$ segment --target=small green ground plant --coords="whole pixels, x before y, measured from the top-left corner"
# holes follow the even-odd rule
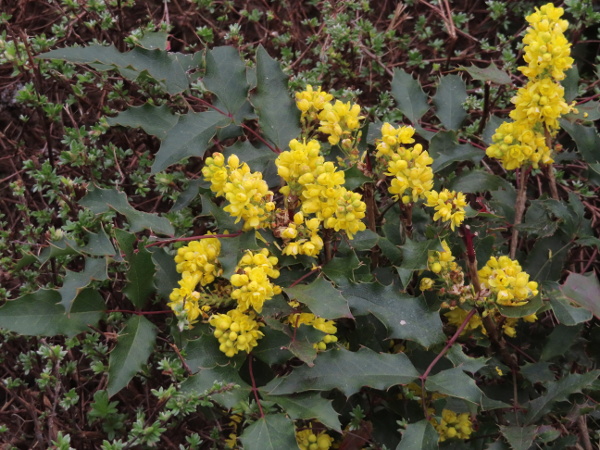
[[[309,449],[346,448],[589,448],[598,439],[596,354],[599,283],[590,261],[577,273],[564,274],[570,257],[583,251],[596,255],[599,244],[584,196],[564,187],[552,164],[559,159],[577,164],[596,191],[599,137],[593,123],[600,115],[596,100],[576,104],[580,86],[562,9],[549,4],[528,12],[519,89],[513,88],[510,74],[493,64],[461,66],[426,88],[406,70],[393,69],[390,91],[380,95],[396,104],[367,112],[342,85],[332,94],[312,83],[289,92],[288,75],[261,45],[251,51],[224,45],[188,53],[170,52],[167,31],[139,32],[129,50],[100,44],[51,50],[35,57],[58,74],[79,63],[91,68],[99,83],[109,83],[116,73],[129,84],[112,86],[111,95],[123,101],[134,88],[147,101],[101,118],[88,129],[66,126],[60,162],[78,168],[86,175],[73,179],[59,176],[53,155],[38,171],[31,162],[24,165],[47,201],[62,206],[62,226],[50,227],[57,219],[41,209],[27,229],[29,235],[48,231],[48,243],[39,252],[27,247],[15,270],[53,266],[43,288],[36,291],[35,269],[21,296],[0,306],[0,322],[6,343],[38,335],[39,349],[8,356],[22,371],[40,373],[35,379],[5,378],[4,393],[16,392],[25,410],[31,382],[50,405],[49,413],[33,421],[35,442],[68,449],[82,430],[73,423],[57,423],[58,411],[76,410],[81,419],[103,432],[96,444],[104,449],[164,447],[167,429],[185,431],[185,441],[179,448]],[[103,137],[117,129],[130,134],[139,128],[161,145],[156,153],[135,160],[125,145]],[[332,64],[343,64],[339,51],[359,54],[361,31],[339,29],[328,49]],[[52,120],[60,111],[30,83],[18,91],[19,100]],[[132,386],[144,392],[145,402],[129,418],[117,397]],[[87,407],[81,406],[79,386],[106,373]],[[490,116],[490,94],[514,98],[504,116]],[[157,205],[171,207],[161,214],[140,208],[139,199],[158,191]],[[450,34],[469,18],[453,17],[441,1],[440,11]],[[364,4],[352,3],[335,14],[366,10]],[[24,199],[29,193],[15,182],[14,195]],[[476,103],[484,108],[472,117],[467,109]],[[157,377],[163,380],[157,390],[147,387]],[[247,12],[248,21],[259,22],[261,15]],[[465,79],[479,88],[470,93]]]

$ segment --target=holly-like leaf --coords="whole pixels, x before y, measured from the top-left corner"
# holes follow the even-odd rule
[[[364,386],[384,390],[399,384],[407,384],[415,380],[419,375],[411,362],[405,354],[379,354],[367,348],[361,348],[358,352],[353,352],[340,348],[323,353],[316,359],[314,367],[302,366],[294,370],[289,376],[275,379],[261,389],[266,393],[272,395],[284,395],[310,391],[325,391],[333,389],[338,389],[347,397],[357,392]]]
[[[137,253],[133,253],[129,259],[129,267],[127,271],[127,278],[128,282],[123,291],[137,309],[142,309],[146,304],[150,297],[155,291],[154,285],[151,281],[154,277],[156,270],[152,259],[152,255],[141,243]]]
[[[498,176],[479,169],[473,169],[473,170],[463,172],[452,180],[448,185],[448,189],[466,193],[474,193],[491,191],[506,187],[508,183],[504,178]]]
[[[361,283],[353,285],[349,288],[344,290],[344,295],[348,300],[350,306],[356,315],[372,314],[384,324],[388,330],[390,339],[404,339],[416,342],[427,348],[431,346],[444,341],[443,325],[438,312],[429,310],[424,300],[400,293],[398,289],[392,285],[384,286],[378,283]]]
[[[478,371],[485,366],[489,358],[482,357],[476,358],[469,356],[464,353],[461,344],[454,344],[449,350],[446,354],[446,358],[447,358],[452,362],[454,366],[459,368],[464,371],[474,373]]]
[[[269,365],[282,364],[290,359],[293,355],[289,348],[292,339],[290,336],[282,331],[274,329],[268,326],[261,330],[264,335],[260,340],[257,347],[253,349],[252,354],[257,358]],[[269,319],[267,319],[267,325],[269,325]]]
[[[294,299],[307,305],[313,314],[326,319],[351,318],[352,316],[349,309],[347,300],[343,297],[340,291],[334,288],[332,284],[323,278],[318,278],[310,284],[302,285],[297,285],[293,287],[283,289],[290,299]]]
[[[402,438],[395,450],[414,450],[418,449],[423,450],[435,450],[439,448],[438,443],[439,436],[429,421],[425,420],[421,420],[421,421],[407,425],[404,431],[402,431]]]
[[[131,380],[141,369],[154,349],[157,331],[155,326],[142,315],[133,315],[127,322],[125,327],[119,335],[117,342],[109,357],[108,380],[107,390],[110,396],[115,394],[128,385]]]
[[[246,68],[245,64],[236,48],[231,46],[221,46],[214,48],[207,52],[206,57],[206,74],[203,79],[203,83],[208,90],[216,95],[227,111],[234,118],[247,101],[249,87],[246,78]],[[237,117],[236,123],[240,123],[243,117]]]
[[[260,45],[257,50],[256,69],[257,83],[256,92],[251,101],[255,107],[259,118],[259,124],[263,133],[279,150],[286,150],[291,139],[299,137],[301,131],[299,124],[300,113],[290,96],[287,86],[287,77],[282,71],[279,63],[268,55],[267,51]]]
[[[154,247],[150,247],[149,250],[152,255],[152,260],[156,268],[153,283],[159,295],[167,299],[174,288],[178,287],[178,281],[182,278],[176,270],[173,258],[164,248]]]
[[[208,334],[203,334],[197,339],[187,341],[184,348],[186,357],[185,359],[188,366],[194,373],[199,370],[213,368],[219,366],[225,366],[232,363],[232,359],[237,362],[243,358],[243,354],[237,354],[234,358],[230,358],[220,351],[217,339],[213,336]]]
[[[352,166],[351,168],[344,170],[345,180],[344,187],[348,190],[352,191],[360,187],[366,183],[374,181],[368,177],[356,166]]]
[[[500,431],[513,450],[528,450],[531,446],[537,434],[538,427],[534,426],[526,426],[522,427],[518,426],[504,426],[500,425]]]
[[[596,275],[593,271],[583,275],[576,273],[570,273],[565,281],[560,287],[562,294],[572,302],[584,308],[592,313],[596,318],[600,318],[600,284]]]
[[[166,138],[167,132],[178,122],[178,117],[172,113],[170,109],[165,105],[157,106],[149,104],[130,108],[117,114],[116,116],[107,118],[107,123],[112,126],[121,126],[135,128],[141,128],[147,133],[162,139]]]
[[[272,401],[280,405],[293,420],[310,420],[315,419],[327,427],[336,431],[341,432],[341,427],[339,419],[339,414],[332,408],[332,400],[323,398],[320,393],[309,392],[286,396],[264,396],[265,400]]]
[[[497,84],[502,85],[511,83],[511,78],[506,72],[501,70],[496,66],[492,62],[488,67],[482,68],[476,67],[474,64],[470,67],[459,67],[459,70],[464,70],[468,72],[473,79]]]
[[[201,370],[196,374],[189,377],[182,383],[181,388],[182,392],[187,393],[193,393],[201,394],[211,390],[215,383],[222,383],[225,389],[220,389],[220,393],[211,394],[211,400],[213,400],[227,409],[230,409],[242,402],[248,400],[248,397],[251,392],[251,386],[242,379],[239,374],[239,369],[230,364],[226,366],[218,366]]]
[[[398,104],[398,109],[414,124],[428,111],[429,107],[427,103],[427,97],[418,81],[414,79],[411,75],[404,71],[396,68],[394,74],[391,84],[391,91],[392,95]]]
[[[576,123],[572,123],[566,120],[561,120],[560,122],[562,127],[571,137],[576,143],[578,152],[587,163],[591,164],[600,162],[600,136],[595,126],[587,126]]]
[[[60,305],[61,296],[56,290],[40,290],[6,302],[0,309],[0,327],[22,335],[33,336],[50,336],[61,335],[72,336],[87,330],[89,325],[95,326],[105,316],[106,305],[99,293],[95,290],[88,289],[79,293],[72,305],[70,314],[66,314],[64,307]]]
[[[436,114],[446,129],[456,130],[460,127],[467,115],[467,113],[462,106],[467,97],[466,84],[459,75],[446,75],[441,78],[435,95],[433,98],[434,105],[436,106]]]
[[[444,370],[434,375],[429,376],[426,381],[425,386],[428,391],[436,392],[453,397],[460,398],[477,405],[481,405],[483,393],[477,386],[474,380],[465,373],[461,367]]]
[[[297,448],[294,425],[290,419],[283,414],[270,414],[260,418],[247,428],[244,431],[240,437],[244,450],[274,450],[293,449]]]
[[[550,301],[550,304],[559,322],[564,325],[569,326],[573,326],[587,321],[592,319],[593,315],[591,311],[576,304],[575,305],[571,304],[568,297],[561,292],[561,288],[556,282],[544,282],[544,290],[547,294]]]
[[[162,171],[171,165],[175,164],[188,157],[202,157],[209,146],[218,129],[231,122],[231,119],[223,115],[216,111],[210,110],[197,113],[190,113],[179,116],[177,123],[168,131],[166,136],[162,141],[159,151],[156,153],[154,162],[151,169],[152,174]]]
[[[556,402],[568,400],[569,395],[581,392],[581,389],[588,387],[593,382],[597,379],[600,374],[600,370],[593,370],[583,374],[568,374],[563,378],[555,382],[551,382],[546,384],[547,391],[544,395],[532,400],[525,405],[528,409],[528,413],[525,418],[526,425],[534,423],[550,410],[552,405]]]
[[[427,264],[428,252],[434,250],[439,251],[443,251],[443,248],[439,239],[428,240],[419,242],[406,238],[405,242],[401,247],[402,254],[403,258],[401,267],[404,269],[416,270],[427,269]]]
[[[485,155],[485,152],[476,148],[469,144],[458,144],[456,134],[452,131],[441,131],[434,135],[430,142],[429,151],[430,156],[434,159],[432,166],[433,171],[436,173],[448,167],[455,162],[468,161],[478,164]]]
[[[136,233],[145,230],[151,230],[157,233],[171,236],[174,234],[174,230],[168,219],[160,217],[158,215],[135,210],[129,203],[125,194],[114,189],[109,189],[93,188],[88,193],[79,203],[83,207],[89,208],[94,214],[102,214],[112,209],[125,216],[129,223],[131,232]]]
[[[221,247],[221,251],[219,259],[223,269],[223,277],[230,278],[235,272],[236,267],[239,261],[247,250],[257,250],[259,247],[256,239],[256,235],[254,229],[237,236],[224,238],[220,239]]]
[[[94,280],[102,281],[108,279],[107,268],[107,262],[106,258],[93,258],[89,257],[85,259],[85,267],[83,271],[77,272],[67,270],[64,279],[63,286],[57,290],[62,299],[61,304],[65,309],[67,313],[70,313],[74,301],[81,291],[85,288]]]

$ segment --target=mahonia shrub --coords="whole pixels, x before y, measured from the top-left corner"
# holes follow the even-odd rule
[[[88,233],[88,242],[58,240],[36,259],[44,262],[60,253],[84,256],[85,270],[67,272],[62,289],[42,290],[1,307],[5,317],[22,317],[20,310],[42,309],[57,321],[53,326],[32,325],[0,318],[0,325],[19,332],[44,335],[77,333],[106,318],[104,302],[94,287],[109,279],[108,267],[121,267],[124,297],[135,309],[118,310],[131,315],[111,354],[107,391],[111,396],[127,385],[152,353],[157,335],[168,341],[189,372],[181,387],[185,393],[210,393],[223,447],[261,449],[397,448],[401,449],[466,448],[559,448],[572,444],[567,431],[577,428],[586,444],[584,411],[596,408],[581,389],[594,391],[599,371],[575,363],[551,365],[552,358],[564,354],[555,348],[566,327],[579,326],[598,311],[586,294],[600,290],[596,277],[573,274],[563,279],[563,261],[553,257],[577,245],[598,245],[577,195],[558,196],[553,165],[560,126],[583,127],[584,119],[564,97],[565,72],[573,65],[562,9],[547,3],[528,16],[522,71],[528,82],[515,93],[509,122],[492,122],[488,146],[464,130],[466,82],[456,74],[441,77],[431,108],[420,84],[404,71],[395,70],[391,91],[398,104],[397,122],[371,117],[355,99],[337,97],[311,84],[290,96],[284,71],[261,47],[254,61],[245,61],[233,47],[216,47],[191,58],[159,50],[143,51],[148,70],[139,69],[133,80],[153,78],[170,96],[200,110],[177,115],[164,105],[133,107],[105,120],[110,124],[141,127],[162,141],[150,170],[156,179],[185,169],[193,178],[165,217],[135,210],[119,190],[90,188],[79,205],[113,222],[109,232]],[[92,46],[48,52],[40,57],[105,63]],[[550,185],[553,196],[528,200],[527,183],[530,176]],[[498,82],[500,69],[460,68],[487,86]],[[172,218],[185,210],[192,218],[192,226],[175,228]],[[550,339],[544,329],[557,319],[561,324]],[[168,316],[160,329],[149,316]],[[579,402],[565,413],[564,401]],[[210,391],[216,380],[227,388]]]

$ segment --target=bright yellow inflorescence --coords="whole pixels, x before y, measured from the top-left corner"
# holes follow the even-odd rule
[[[348,102],[346,103],[336,100],[334,104],[330,103],[325,103],[322,110],[318,116],[320,123],[319,131],[328,135],[328,140],[331,145],[337,145],[341,142],[343,148],[350,149],[353,145],[353,135],[360,129],[360,122],[364,117],[360,115],[360,105]]]
[[[426,206],[433,207],[436,211],[432,220],[436,220],[440,219],[445,222],[449,222],[452,230],[454,231],[455,227],[460,225],[464,220],[465,216],[465,211],[464,209],[467,204],[465,195],[460,192],[451,191],[445,189],[440,192],[434,191],[426,192]]]
[[[449,439],[469,439],[473,431],[473,426],[468,413],[457,413],[448,409],[442,409],[442,416],[440,421],[434,418],[430,419],[430,423],[434,426],[439,435],[439,441],[443,442]]]
[[[207,158],[205,166],[202,170],[205,179],[211,182],[211,189],[218,196],[224,196],[230,204],[222,208],[232,216],[237,218],[236,223],[243,219],[244,223],[243,230],[263,228],[270,220],[276,205],[272,202],[273,194],[269,189],[260,172],[251,172],[249,166],[245,163],[241,163],[236,155],[231,155],[225,164],[224,156],[220,153],[214,153],[212,157]]]
[[[230,296],[238,302],[238,310],[242,311],[246,311],[252,308],[259,313],[261,312],[265,301],[270,299],[275,295],[281,293],[281,288],[271,283],[270,279],[275,279],[279,277],[279,272],[275,267],[278,261],[276,257],[270,256],[267,249],[263,249],[259,252],[247,251],[238,264],[236,271],[237,273],[231,276],[231,284],[236,288]]]
[[[420,144],[407,148],[403,146],[414,143],[414,128],[405,126],[395,128],[387,122],[382,125],[382,138],[377,141],[377,150],[376,157],[385,164],[387,164],[387,170],[384,174],[393,177],[388,191],[397,199],[401,199],[404,204],[415,202],[421,198],[425,198],[426,194],[433,188],[433,172],[431,168],[433,160]]]
[[[446,241],[442,241],[443,251],[429,251],[428,258],[428,269],[437,274],[443,274],[447,273],[451,271],[457,270],[458,266],[452,253]]]
[[[333,442],[333,438],[323,431],[317,434],[316,435],[311,428],[296,432],[296,439],[298,446],[300,450],[328,450],[332,446]]]
[[[311,313],[296,313],[288,316],[288,322],[293,326],[297,328],[301,325],[307,325],[326,333],[322,340],[314,345],[315,349],[320,350],[325,350],[327,345],[327,344],[337,342],[337,338],[335,335],[337,329],[335,325],[335,321],[318,317]]]
[[[325,105],[332,101],[333,97],[331,94],[323,92],[319,86],[315,91],[311,85],[307,85],[306,90],[295,94],[297,108],[301,111],[301,116],[303,120],[312,121],[316,120],[320,112],[324,109]]]
[[[538,294],[538,284],[534,281],[529,281],[529,274],[523,271],[518,261],[513,260],[506,256],[502,256],[498,258],[492,256],[487,263],[478,273],[482,289],[490,289],[494,303],[506,306],[521,306],[526,304],[530,299]]]
[[[485,317],[491,314],[493,319],[501,328],[503,333],[510,337],[516,337],[516,327],[520,319],[531,323],[537,321],[537,315],[533,314],[520,318],[511,318],[502,316],[496,308],[484,311],[483,315]],[[487,332],[479,315],[475,314],[471,318],[459,336],[468,336],[473,332],[478,331],[487,336]],[[449,324],[459,328],[469,313],[460,307],[455,307],[443,315],[447,318]]]
[[[488,156],[499,159],[506,170],[513,170],[525,165],[531,165],[536,169],[540,163],[549,164],[553,162],[551,150],[548,146],[548,139],[555,136],[559,127],[558,119],[573,110],[572,106],[567,104],[564,99],[564,90],[559,81],[565,78],[565,71],[572,66],[573,60],[570,56],[570,44],[564,35],[569,22],[560,19],[564,12],[562,8],[556,8],[553,4],[548,3],[526,18],[530,25],[523,40],[526,45],[524,59],[527,65],[518,68],[529,80],[526,86],[519,89],[512,101],[516,108],[509,114],[513,121],[500,124],[493,137],[493,144],[485,151]]]
[[[257,344],[263,334],[260,330],[261,324],[255,320],[256,316],[252,311],[245,313],[237,309],[233,309],[224,314],[219,314],[213,315],[208,322],[215,328],[214,335],[218,340],[220,344],[219,348],[227,357],[232,357],[240,351],[250,352]]]

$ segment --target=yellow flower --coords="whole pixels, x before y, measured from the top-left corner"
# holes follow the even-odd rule
[[[292,326],[297,328],[301,325],[307,325],[321,331],[326,334],[320,342],[313,345],[318,350],[325,350],[328,343],[337,342],[337,337],[335,335],[337,329],[335,325],[335,321],[317,317],[311,313],[296,313],[289,316],[287,320]]]
[[[315,91],[311,85],[307,85],[306,90],[295,94],[297,108],[301,111],[302,118],[305,118],[311,121],[316,119],[319,112],[323,109],[325,105],[333,100],[333,95],[323,92],[319,86]]]
[[[426,206],[433,207],[436,211],[432,220],[436,220],[440,219],[445,222],[450,222],[451,229],[454,231],[455,227],[460,225],[464,221],[465,215],[464,207],[467,205],[465,196],[462,192],[449,191],[447,188],[440,192],[431,191],[426,194]]]
[[[345,103],[338,100],[334,103],[325,103],[322,110],[318,116],[320,123],[319,131],[329,135],[328,140],[331,145],[337,145],[341,139],[351,137],[353,132],[357,131],[360,127],[360,122],[364,117],[360,115],[360,106],[349,102]]]
[[[175,257],[176,269],[179,273],[187,272],[191,274],[199,274],[198,282],[204,286],[213,282],[215,278],[222,273],[218,259],[221,250],[220,241],[216,238],[207,238],[191,242],[187,245],[179,248]]]
[[[468,413],[457,413],[448,409],[443,409],[440,421],[435,418],[431,418],[430,422],[439,434],[439,441],[443,442],[449,439],[469,439],[473,431],[473,426]]]
[[[490,290],[492,301],[500,305],[509,306],[521,306],[526,304],[530,299],[538,294],[538,284],[534,281],[529,281],[529,276],[526,272],[522,271],[520,264],[506,256],[502,256],[498,258],[491,257],[484,267],[478,271],[481,287]]]
[[[259,328],[264,325],[255,320],[256,316],[252,311],[245,313],[238,309],[234,309],[225,314],[218,314],[214,315],[210,318],[209,322],[215,329],[213,333],[220,343],[219,350],[229,357],[232,357],[240,351],[244,351],[248,353],[258,344],[258,340],[264,335]]]
[[[271,283],[270,278],[275,279],[279,277],[279,271],[273,267],[279,262],[275,256],[269,256],[268,249],[263,249],[259,252],[247,251],[236,268],[236,272],[230,279],[232,285],[237,288],[231,293],[231,297],[238,301],[238,310],[245,311],[252,308],[260,314],[265,301],[270,299],[275,295],[281,293],[281,288]]]
[[[311,428],[296,432],[296,439],[298,446],[299,450],[328,450],[332,446],[333,442],[333,438],[324,431],[317,434],[314,433],[311,426]]]

